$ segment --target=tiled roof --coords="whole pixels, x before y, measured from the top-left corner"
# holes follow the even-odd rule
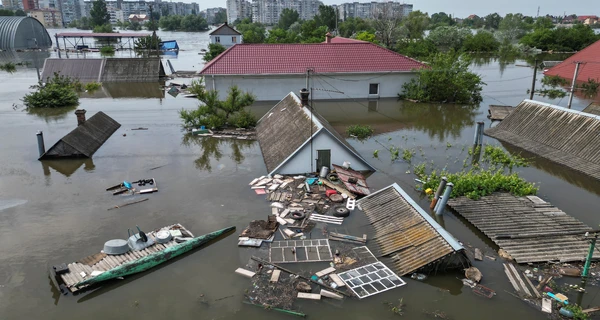
[[[305,74],[308,67],[316,73],[362,73],[385,72],[409,72],[426,66],[420,62],[374,44],[367,42],[353,42],[349,43],[290,44],[239,44],[232,47],[204,66],[201,74],[210,75],[291,74]]]
[[[340,37],[333,37],[332,39],[331,37],[330,43],[368,43],[365,41],[355,39]],[[326,43],[326,40],[325,42],[322,43]]]
[[[545,75],[552,76],[556,75],[566,79],[572,80],[573,78],[576,62],[581,62],[577,79],[578,82],[585,82],[589,79],[593,79],[600,82],[600,41],[598,41],[573,55],[559,64],[544,72]]]

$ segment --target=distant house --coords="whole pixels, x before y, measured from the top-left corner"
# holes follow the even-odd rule
[[[258,101],[275,101],[286,95],[291,89],[306,87],[307,77],[309,82],[308,87],[313,89],[313,99],[363,99],[396,98],[404,83],[408,82],[416,76],[416,70],[427,66],[422,63],[372,43],[338,37],[334,38],[327,37],[325,43],[311,44],[241,44],[233,46],[205,65],[201,73],[204,77],[207,89],[218,89],[221,98],[225,98],[229,87],[236,85],[241,89],[253,93]]]
[[[577,17],[577,20],[586,25],[592,25],[598,23],[599,18],[595,15],[583,15]]]
[[[91,158],[92,156],[121,125],[103,112],[99,112],[86,121],[85,115],[86,109],[80,109],[75,112],[77,119],[78,126],[73,130],[61,139],[44,153],[40,156],[39,160],[67,158]]]
[[[477,19],[480,17],[474,14],[472,14],[470,15],[465,19]]]
[[[576,62],[581,62],[577,78],[577,83],[586,82],[590,79],[594,79],[595,81],[600,82],[600,41],[597,41],[553,67],[544,71],[544,74],[548,76],[557,76],[571,81],[573,78],[576,65]]]
[[[242,43],[242,34],[237,31],[233,28],[228,25],[228,23],[224,23],[209,34],[210,38],[210,43],[218,43],[226,47],[230,47],[236,44]]]
[[[291,91],[259,120],[256,128],[257,136],[267,170],[271,174],[300,174],[319,171],[323,166],[331,168],[332,164],[342,164],[346,161],[350,162],[352,169],[359,171],[374,171],[375,169],[364,159],[358,153],[323,117],[310,108],[308,104],[309,91],[301,91],[302,100]]]
[[[147,21],[150,19],[149,15],[143,14],[130,14],[128,18],[129,21],[132,22],[137,22],[142,23]]]

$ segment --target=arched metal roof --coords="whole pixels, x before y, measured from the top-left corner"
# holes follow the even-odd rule
[[[45,27],[36,19],[29,17],[0,16],[0,49],[22,49],[47,48],[52,46],[52,41]]]

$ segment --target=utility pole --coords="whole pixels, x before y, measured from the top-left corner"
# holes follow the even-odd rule
[[[574,74],[574,76],[572,81],[571,88],[569,96],[568,105],[568,109],[571,109],[572,101],[576,83],[577,78],[579,70],[579,67],[582,62],[578,61],[577,60]]]
[[[530,93],[530,100],[533,100],[534,93],[535,89],[536,79],[538,64],[537,58],[536,60],[535,58],[534,65],[534,70],[532,82]]]
[[[597,238],[597,234],[594,234],[593,237],[590,242],[590,245],[587,257],[585,263],[582,273],[582,278],[584,279],[588,276],[589,272],[589,269],[593,255]]]

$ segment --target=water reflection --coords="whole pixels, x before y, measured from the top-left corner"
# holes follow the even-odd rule
[[[50,51],[42,50],[44,51],[28,51],[20,52],[13,50],[8,50],[6,51],[0,51],[0,62],[24,63],[27,68],[43,68],[44,63],[46,58],[50,58]]]
[[[455,139],[459,138],[464,127],[473,125],[475,117],[478,113],[479,106],[443,105],[436,105],[409,103],[405,103],[400,109],[402,119],[410,123],[410,127],[414,128],[427,133],[432,140],[436,139],[440,142],[446,141],[449,136]]]
[[[91,158],[86,158],[84,159],[71,159],[49,160],[44,160],[40,161],[42,165],[43,171],[45,176],[50,176],[51,172],[50,168],[63,175],[66,177],[70,177],[74,173],[84,164],[84,171],[90,172],[94,170],[95,166]]]
[[[189,147],[193,145],[197,146],[201,148],[201,154],[199,158],[194,161],[195,167],[200,170],[212,172],[211,160],[219,161],[223,157],[223,153],[220,148],[220,147],[224,145],[232,149],[230,158],[237,164],[241,164],[245,159],[243,151],[252,147],[255,141],[251,140],[225,139],[208,137],[196,136],[189,134],[185,134],[182,139],[182,145]]]
[[[71,107],[55,108],[26,108],[25,110],[28,114],[33,115],[44,120],[46,122],[57,121],[65,119],[72,112],[78,107],[76,105]]]
[[[111,98],[115,99],[130,98],[164,99],[165,97],[165,93],[162,87],[164,86],[164,82],[144,82],[140,83],[130,82],[125,83],[103,83],[101,88],[93,92],[85,92],[81,94],[81,98]]]

